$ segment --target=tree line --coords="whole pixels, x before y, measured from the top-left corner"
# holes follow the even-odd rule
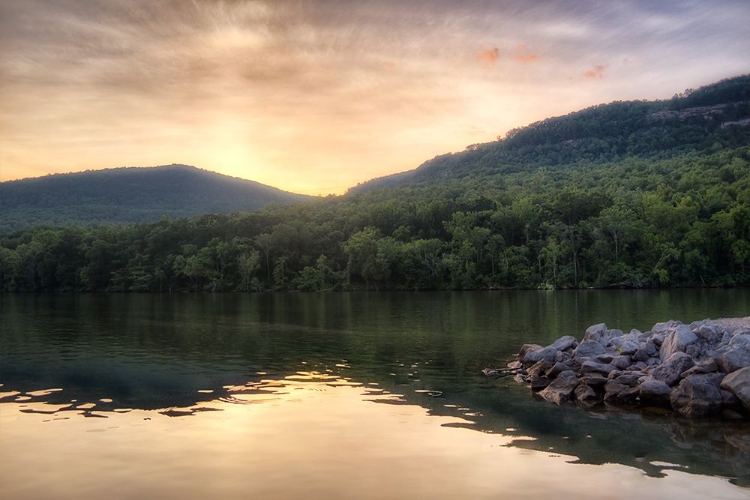
[[[73,291],[140,292],[395,289],[401,290],[541,288],[716,286],[750,285],[750,146],[685,153],[662,159],[627,158],[610,161],[582,160],[575,163],[545,165],[515,170],[478,171],[435,182],[386,187],[287,206],[273,205],[257,212],[199,216],[128,225],[41,227],[0,236],[0,290],[6,292]]]

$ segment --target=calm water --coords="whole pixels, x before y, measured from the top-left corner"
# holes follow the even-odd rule
[[[162,295],[90,295],[0,296],[0,479],[2,498],[284,498],[472,498],[535,498],[552,494],[561,498],[750,498],[750,429],[747,423],[691,422],[666,415],[610,410],[584,411],[575,407],[557,407],[536,399],[510,379],[487,380],[478,373],[486,366],[503,366],[524,342],[548,343],[565,334],[580,336],[588,325],[604,321],[612,328],[648,330],[655,322],[750,315],[750,290],[645,291]]]

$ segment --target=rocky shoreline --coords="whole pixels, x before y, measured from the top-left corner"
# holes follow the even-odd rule
[[[522,346],[516,360],[508,364],[508,369],[484,369],[485,376],[498,376],[504,373],[514,375],[517,382],[527,384],[545,400],[558,404],[574,402],[586,407],[602,404],[618,406],[671,408],[676,413],[690,417],[720,416],[733,419],[750,419],[750,317],[698,321],[688,325],[674,320],[656,324],[648,333],[634,330],[627,334],[617,329],[610,329],[603,323],[589,327],[580,342],[573,336],[564,336],[548,346],[528,344]]]

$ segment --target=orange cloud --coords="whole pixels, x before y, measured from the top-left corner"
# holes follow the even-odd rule
[[[526,64],[535,62],[540,59],[539,55],[532,53],[528,46],[522,44],[515,47],[513,52],[512,57],[515,61],[520,62]]]
[[[604,77],[604,73],[606,66],[599,64],[595,64],[592,69],[587,71],[583,73],[584,77],[591,79],[601,79]]]
[[[476,57],[477,57],[477,60],[486,64],[491,65],[495,63],[499,59],[500,55],[500,51],[497,47],[490,49],[484,49],[480,50]]]

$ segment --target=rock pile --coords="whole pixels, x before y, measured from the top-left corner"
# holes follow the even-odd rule
[[[720,416],[737,419],[750,417],[750,317],[718,320],[705,320],[686,325],[676,320],[656,324],[651,331],[643,333],[634,329],[628,334],[616,329],[608,329],[604,323],[588,327],[581,342],[571,336],[562,337],[549,346],[527,344],[522,347],[515,360],[507,366],[518,382],[526,383],[544,399],[557,404],[573,401],[587,407],[602,403],[621,406],[649,406],[666,407],[689,417]]]

